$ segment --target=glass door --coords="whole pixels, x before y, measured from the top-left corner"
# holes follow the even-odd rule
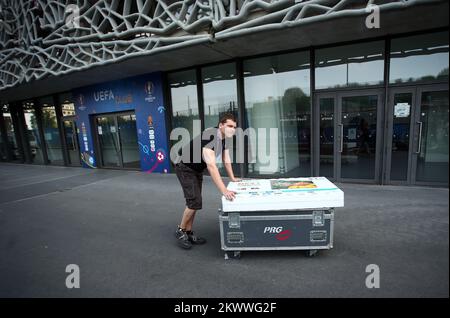
[[[45,103],[45,101],[51,101],[51,98],[45,98],[39,100],[41,108],[42,120],[41,119],[44,139],[44,144],[46,148],[46,152],[48,161],[48,164],[64,165],[63,153],[57,117],[55,106],[50,103]]]
[[[134,113],[127,112],[127,113],[100,115],[95,116],[95,124],[96,138],[99,152],[100,166],[106,168],[121,168],[140,169],[140,158],[137,134],[136,121],[136,117]]]
[[[382,91],[377,90],[366,90],[362,91],[320,93],[316,100],[316,142],[317,148],[315,166],[319,176],[323,176],[339,182],[344,181],[350,181],[374,183],[380,181],[380,147],[382,135],[381,114]]]
[[[322,93],[318,95],[316,103],[318,108],[316,114],[316,130],[314,134],[319,145],[315,154],[316,161],[315,162],[316,171],[319,171],[318,175],[326,177],[329,179],[334,180],[336,175],[335,159],[336,155],[336,124],[335,120],[336,116],[336,104],[337,94],[331,93]]]
[[[101,167],[110,167],[115,168],[122,167],[122,164],[120,156],[120,145],[118,136],[117,121],[116,116],[110,115],[105,115],[101,116],[96,116],[96,129],[100,153],[101,163]]]
[[[129,114],[117,115],[118,129],[122,161],[124,168],[131,168],[140,169],[140,158],[138,146],[137,130],[136,125],[136,114]]]
[[[448,86],[445,85],[441,86],[421,86],[417,90],[415,118],[414,125],[414,149],[412,159],[412,169],[411,180],[413,184],[428,184],[448,186],[449,142],[449,107]]]
[[[413,133],[412,129],[414,128],[413,122],[415,106],[416,89],[414,88],[401,88],[391,89],[388,101],[387,132],[386,155],[386,175],[385,183],[392,184],[407,184],[411,183],[411,161],[413,138]]]
[[[337,180],[342,181],[346,180],[350,181],[378,183],[380,178],[379,174],[380,148],[382,134],[381,115],[381,110],[382,92],[375,90],[367,90],[359,92],[343,93],[338,94],[337,134],[338,138],[337,153],[336,152]]]
[[[443,185],[448,186],[448,117],[449,113],[448,94],[448,87],[438,85],[391,89],[389,100],[386,169],[386,183],[395,184]]]
[[[79,149],[78,140],[78,132],[75,120],[71,119],[63,118],[63,125],[68,155],[67,157],[69,162],[67,163],[71,166],[81,166],[81,157]]]

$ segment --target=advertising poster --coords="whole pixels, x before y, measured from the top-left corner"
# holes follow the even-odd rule
[[[166,128],[166,109],[163,102],[162,82],[160,73],[153,73],[111,82],[80,88],[73,91],[76,110],[76,119],[78,127],[82,127],[79,136],[82,163],[84,167],[97,168],[99,157],[94,148],[94,133],[101,135],[106,133],[100,126],[96,132],[91,125],[92,116],[99,114],[113,114],[132,110],[135,114],[136,126],[137,146],[139,153],[141,170],[149,173],[154,172],[167,173],[170,167]],[[116,126],[111,126],[108,133],[117,133]]]

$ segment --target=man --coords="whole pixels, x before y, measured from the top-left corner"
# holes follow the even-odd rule
[[[186,147],[182,149],[184,154],[186,150],[190,152],[190,158],[183,158],[180,163],[175,165],[175,171],[183,190],[184,196],[186,201],[186,205],[181,222],[175,234],[179,246],[186,249],[190,249],[193,244],[203,244],[207,242],[204,238],[194,235],[192,229],[196,211],[202,209],[202,200],[201,193],[203,177],[203,172],[207,169],[219,191],[224,195],[226,199],[231,200],[235,199],[235,192],[227,190],[216,164],[219,160],[223,162],[228,175],[231,181],[239,181],[233,174],[229,152],[225,143],[225,138],[231,138],[235,134],[236,124],[236,120],[233,114],[225,113],[220,117],[218,127],[207,129],[201,137],[201,144],[200,153],[194,153],[195,148],[194,144],[200,141],[196,139],[192,140]],[[208,135],[213,137],[211,141]]]

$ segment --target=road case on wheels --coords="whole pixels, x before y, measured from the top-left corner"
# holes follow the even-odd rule
[[[235,199],[231,202],[222,197],[222,206],[219,210],[219,218],[221,242],[221,246],[225,253],[225,259],[240,257],[242,251],[273,250],[305,250],[309,256],[315,255],[319,249],[329,249],[333,248],[334,212],[335,208],[344,206],[344,192],[324,177],[311,177],[309,178],[263,179],[244,180],[239,182],[230,182],[227,188],[237,193]]]

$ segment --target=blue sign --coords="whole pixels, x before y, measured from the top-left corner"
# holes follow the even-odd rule
[[[100,114],[128,111],[134,111],[136,116],[136,131],[140,156],[141,170],[149,172],[160,172],[165,173],[169,171],[169,155],[166,131],[166,113],[163,101],[163,89],[161,77],[161,73],[153,73],[140,76],[77,89],[72,92],[75,100],[77,126],[79,130],[79,138],[81,157],[84,167],[96,168],[98,155],[93,147],[93,129],[90,125],[90,116]]]

